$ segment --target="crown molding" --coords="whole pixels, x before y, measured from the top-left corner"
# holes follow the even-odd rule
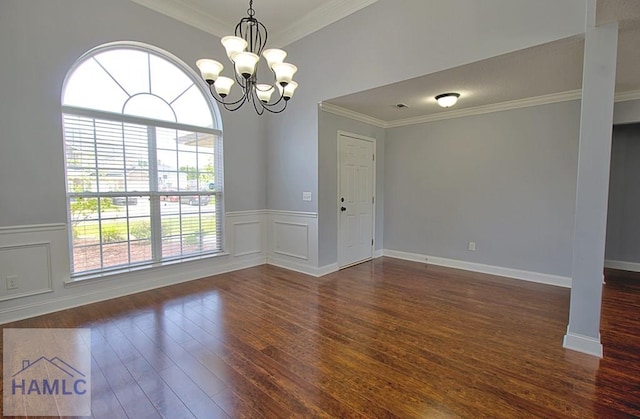
[[[276,46],[284,47],[304,37],[362,9],[378,1],[379,0],[334,0],[320,6],[290,25],[274,33],[271,37],[272,42]]]
[[[320,103],[321,109],[330,113],[348,118],[382,128],[393,128],[437,121],[484,114],[522,108],[556,103],[581,99],[582,95],[582,90],[571,91],[493,104],[458,110],[391,121],[386,121],[329,103],[324,102]],[[614,102],[622,102],[634,100],[640,100],[640,90],[622,92],[615,95]]]
[[[439,113],[391,121],[386,121],[376,118],[332,104],[324,102],[320,104],[322,110],[338,115],[383,128],[393,128],[411,125],[484,114],[528,107],[562,102],[580,99],[582,94],[581,90],[570,91],[499,103],[458,110]]]
[[[458,110],[450,111],[393,121],[386,122],[386,127],[391,128],[450,119],[478,115],[516,109],[522,108],[556,103],[580,99],[582,95],[582,90],[575,90],[564,92],[510,101],[493,104]]]
[[[193,7],[192,3],[181,0],[129,0],[131,1],[189,25],[218,37],[221,37],[234,32],[235,25],[231,25],[222,21],[216,17],[198,8]]]
[[[354,111],[329,103],[325,102],[321,102],[319,105],[321,110],[330,113],[364,123],[378,127],[383,128],[387,128],[389,123],[385,121]]]

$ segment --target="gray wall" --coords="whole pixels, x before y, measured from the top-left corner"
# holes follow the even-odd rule
[[[606,259],[609,260],[640,263],[640,202],[640,124],[616,125],[613,132],[608,217],[607,224]]]
[[[385,145],[385,181],[384,248],[388,249],[563,276],[571,276],[571,265],[580,111],[579,100],[403,127],[388,130]],[[476,252],[467,251],[468,241],[476,241]]]
[[[62,85],[67,72],[74,62],[89,49],[107,42],[126,40],[138,41],[157,46],[175,55],[195,69],[195,60],[200,57],[225,54],[217,38],[178,22],[127,0],[58,0],[52,1],[36,0],[2,1],[0,5],[0,51],[2,58],[0,84],[0,194],[0,226],[66,222],[62,133],[60,107]],[[249,115],[233,114],[222,112],[225,146],[226,210],[243,210],[266,208],[266,145],[260,119]]]
[[[384,199],[384,154],[385,130],[381,128],[319,110],[318,114],[319,136],[318,144],[319,166],[319,176],[322,181],[319,185],[319,223],[323,226],[319,231],[319,266],[323,266],[337,262],[337,224],[338,220],[337,211],[338,204],[337,171],[337,139],[338,131],[343,131],[376,139],[376,182],[375,235],[375,250],[381,250],[383,245],[384,211],[383,205]]]
[[[226,210],[231,211],[259,209],[263,208],[319,212],[321,237],[321,264],[334,262],[334,220],[326,209],[334,207],[335,160],[322,158],[328,151],[318,138],[325,129],[318,126],[318,102],[329,98],[429,73],[579,33],[584,29],[584,1],[526,0],[487,0],[481,4],[467,0],[436,2],[417,0],[382,0],[287,47],[292,61],[298,65],[300,86],[286,113],[265,118],[253,117],[250,112],[222,113],[225,143]],[[78,57],[95,46],[117,40],[133,40],[151,44],[168,51],[192,66],[197,58],[225,54],[217,38],[147,9],[127,0],[58,0],[54,1],[32,0],[0,1],[0,52],[2,56],[2,76],[0,80],[0,188],[0,226],[66,222],[60,101],[62,83],[67,71]],[[312,191],[314,200],[310,203],[302,201],[302,191]],[[447,24],[456,20],[456,31],[450,32]]]
[[[333,179],[322,174],[332,172],[331,167],[335,163],[320,156],[317,104],[324,100],[431,73],[584,32],[586,2],[582,0],[484,0],[480,2],[469,0],[430,1],[420,0],[381,0],[287,47],[290,60],[300,68],[295,78],[301,84],[286,113],[269,117],[267,121],[268,153],[268,169],[267,204],[269,209],[314,212],[321,211],[318,230],[328,232],[319,239],[320,265],[336,262],[332,248],[336,243],[332,235],[334,221],[319,209],[333,207],[334,195],[322,192]],[[310,203],[302,201],[302,191],[311,191],[314,198]],[[455,30],[451,30],[451,22],[455,22]]]
[[[287,47],[290,60],[300,68],[296,78],[301,84],[286,113],[268,118],[268,208],[299,211],[318,211],[319,201],[305,202],[301,199],[302,191],[312,191],[317,198],[317,185],[326,181],[318,176],[319,166],[326,163],[318,157],[317,103],[331,98],[423,75],[584,32],[586,2],[582,0],[485,0],[481,2],[466,0],[432,1],[418,0],[381,0]],[[455,21],[453,31],[450,23]]]

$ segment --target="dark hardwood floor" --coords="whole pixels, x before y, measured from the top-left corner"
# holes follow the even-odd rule
[[[617,418],[640,416],[640,276],[609,270],[604,291],[602,333],[605,357],[601,360],[561,348],[568,317],[570,290],[386,258],[381,258],[318,279],[271,266],[257,267],[3,325],[8,328],[45,327],[90,327],[92,331],[92,409],[94,418],[324,418]]]

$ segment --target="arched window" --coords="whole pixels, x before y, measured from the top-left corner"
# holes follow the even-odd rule
[[[168,54],[147,46],[118,43],[97,48],[84,55],[69,72],[64,86],[62,104],[66,166],[66,180],[72,261],[72,276],[78,277],[136,266],[148,265],[164,261],[220,252],[222,248],[223,181],[222,134],[217,107],[209,100],[206,89],[188,66]]]

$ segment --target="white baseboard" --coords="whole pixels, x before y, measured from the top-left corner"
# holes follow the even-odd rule
[[[375,258],[379,258],[383,256],[384,256],[384,251],[381,249],[374,251],[374,260]]]
[[[397,251],[388,249],[383,249],[383,256],[410,261],[426,263],[427,259],[427,256],[413,253]]]
[[[640,272],[640,263],[622,261],[614,260],[605,260],[604,266],[607,268],[616,269],[634,272]]]
[[[319,277],[338,271],[338,265],[334,264],[326,265],[322,267],[315,267],[304,264],[298,263],[288,260],[274,258],[270,258],[267,260],[267,264],[287,269],[312,276]]]
[[[599,358],[603,358],[603,347],[600,340],[600,335],[597,339],[590,337],[569,332],[569,326],[567,329],[567,333],[564,337],[563,344],[564,348],[591,355]]]
[[[338,271],[339,267],[337,263],[333,263],[335,264],[331,264],[319,267],[315,269],[316,273],[315,277],[316,276],[319,277],[333,273]]]
[[[560,276],[496,266],[495,266],[444,258],[385,249],[383,251],[384,256],[447,267],[488,274],[539,283],[569,288],[571,287],[571,278]]]

